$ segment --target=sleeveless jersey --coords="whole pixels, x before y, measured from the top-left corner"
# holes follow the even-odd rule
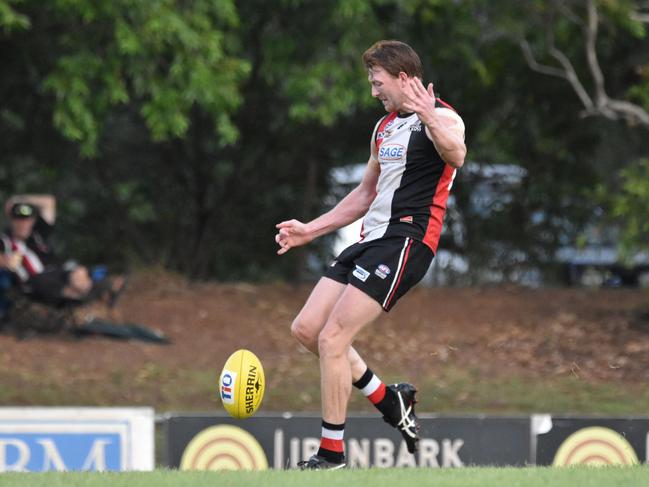
[[[362,242],[395,236],[412,238],[421,241],[436,253],[442,228],[442,223],[446,208],[446,204],[456,171],[442,160],[433,143],[426,134],[425,127],[415,113],[401,115],[394,112],[382,118],[375,127],[374,135],[380,166],[380,174],[377,185],[377,194],[364,219],[361,237]]]

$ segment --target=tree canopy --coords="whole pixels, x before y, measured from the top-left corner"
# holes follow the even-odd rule
[[[297,0],[228,0],[80,1],[0,0],[0,196],[24,192],[53,192],[60,202],[58,237],[63,251],[85,260],[128,265],[161,265],[198,278],[247,279],[299,278],[309,262],[305,250],[276,258],[273,224],[290,217],[307,220],[318,215],[331,188],[331,168],[367,160],[370,134],[382,108],[371,98],[360,56],[376,40],[393,37],[410,43],[423,59],[425,76],[462,115],[467,127],[468,158],[478,166],[502,164],[522,169],[523,179],[488,202],[475,200],[475,174],[463,171],[453,192],[457,208],[450,216],[447,227],[462,226],[462,232],[446,232],[444,247],[463,253],[475,269],[497,268],[509,277],[523,265],[552,270],[556,248],[574,241],[604,211],[623,225],[626,247],[639,248],[648,241],[646,139],[649,129],[649,7],[641,1],[575,0],[463,0],[452,2],[433,0],[326,0],[314,3]]]

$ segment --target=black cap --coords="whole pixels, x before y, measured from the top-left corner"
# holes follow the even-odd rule
[[[37,216],[37,209],[33,205],[26,203],[15,203],[11,208],[9,213],[12,218],[29,218]]]

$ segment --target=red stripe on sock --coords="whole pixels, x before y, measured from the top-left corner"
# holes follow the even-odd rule
[[[384,383],[382,381],[381,383],[377,389],[377,390],[368,396],[367,396],[370,401],[375,405],[381,401],[385,396],[386,391],[386,387]]]
[[[328,450],[340,453],[344,453],[344,445],[343,440],[338,440],[322,437],[321,440],[320,447]]]

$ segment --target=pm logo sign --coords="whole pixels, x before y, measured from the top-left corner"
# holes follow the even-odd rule
[[[149,408],[0,408],[0,472],[11,471],[70,471],[74,470],[103,471],[152,470],[154,466],[154,411]]]

